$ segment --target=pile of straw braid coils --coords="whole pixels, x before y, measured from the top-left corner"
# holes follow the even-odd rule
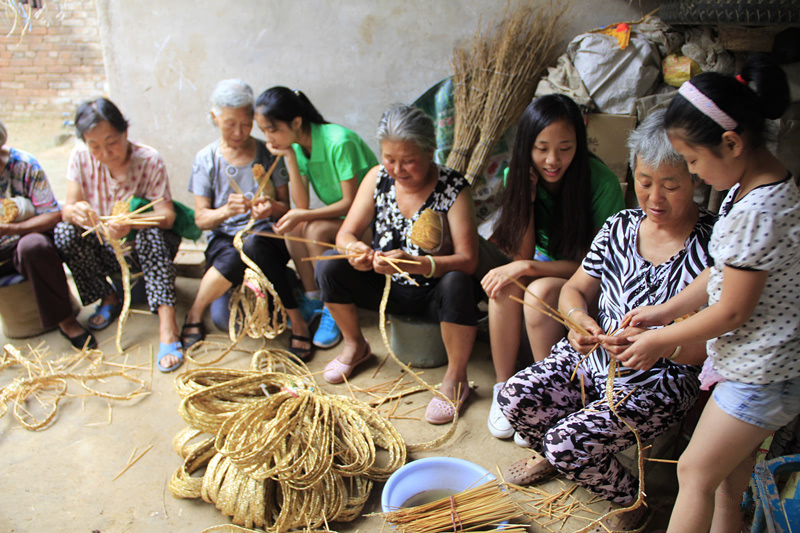
[[[235,524],[249,528],[258,527],[276,533],[298,528],[317,528],[330,521],[352,521],[360,514],[375,481],[384,481],[406,461],[406,445],[392,424],[363,402],[349,397],[330,395],[319,389],[304,366],[288,352],[281,350],[261,350],[254,355],[250,370],[207,368],[189,371],[177,377],[176,387],[182,399],[179,412],[189,426],[173,438],[173,445],[185,461],[171,478],[169,486],[174,497],[199,498],[213,504]],[[202,477],[192,475],[205,468]]]

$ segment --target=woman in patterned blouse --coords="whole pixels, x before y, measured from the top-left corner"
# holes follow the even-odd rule
[[[0,276],[21,273],[31,284],[38,309],[42,328],[58,327],[60,333],[76,348],[95,348],[97,343],[93,335],[84,329],[77,321],[71,304],[70,291],[61,261],[53,240],[53,229],[61,219],[61,212],[44,170],[32,155],[5,145],[8,137],[6,127],[0,121],[0,198],[19,198],[30,202],[31,212],[29,217],[18,216],[14,221],[0,224]]]
[[[392,275],[392,286],[387,308],[388,312],[428,317],[441,323],[442,336],[448,356],[448,367],[439,390],[459,408],[468,395],[467,365],[476,335],[478,286],[471,274],[477,265],[477,236],[471,191],[468,182],[457,172],[434,162],[435,135],[432,120],[417,108],[397,104],[383,114],[376,134],[381,146],[382,164],[372,169],[361,183],[355,200],[336,238],[337,246],[352,256],[345,260],[321,261],[317,266],[316,276],[323,300],[343,333],[344,348],[341,354],[327,365],[324,377],[330,383],[340,383],[353,371],[354,367],[370,358],[371,351],[358,323],[357,306],[378,309],[385,282],[384,275]],[[435,256],[417,246],[410,239],[411,227],[427,207],[442,214],[453,245]],[[454,405],[435,396],[428,406],[425,419],[432,424],[450,423],[455,414]],[[385,259],[414,261],[400,264],[418,286],[396,272]],[[370,226],[374,235],[370,245],[361,240]]]

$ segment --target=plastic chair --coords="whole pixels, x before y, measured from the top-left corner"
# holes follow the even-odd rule
[[[753,477],[755,514],[753,522],[752,533],[791,533],[794,525],[794,531],[800,531],[800,501],[797,497],[781,499],[780,490],[775,480],[778,475],[800,471],[800,454],[781,457],[758,463],[755,468]]]

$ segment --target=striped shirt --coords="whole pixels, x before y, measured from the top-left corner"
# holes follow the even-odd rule
[[[711,263],[708,248],[714,222],[717,217],[700,207],[700,214],[692,232],[686,240],[684,248],[668,260],[658,265],[652,264],[640,255],[638,250],[639,226],[646,216],[640,208],[622,211],[610,217],[595,237],[590,249],[582,264],[583,270],[591,276],[600,280],[597,323],[607,332],[617,329],[626,313],[638,307],[664,303],[693,281]],[[647,383],[663,372],[685,372],[687,365],[681,365],[661,359],[649,371],[633,371],[622,378],[630,383]],[[588,361],[597,372],[607,371],[609,359],[606,352],[601,348],[594,352]]]

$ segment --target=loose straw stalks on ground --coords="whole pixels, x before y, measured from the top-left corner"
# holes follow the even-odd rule
[[[6,402],[14,402],[14,416],[23,427],[30,430],[39,430],[48,427],[55,418],[60,400],[67,396],[68,383],[73,380],[91,395],[107,399],[122,400],[130,400],[148,391],[150,383],[136,376],[144,369],[134,366],[112,364],[105,360],[103,353],[97,350],[85,350],[53,359],[39,352],[38,348],[31,348],[28,356],[23,355],[16,347],[6,344],[0,362],[0,370],[5,370],[18,365],[21,369],[20,376],[15,378],[12,383],[0,389],[0,418],[7,412]],[[113,378],[119,378],[137,385],[134,389],[126,393],[115,394],[94,389],[89,384],[93,382],[103,382]],[[33,414],[24,406],[34,400],[43,414],[41,418]]]

